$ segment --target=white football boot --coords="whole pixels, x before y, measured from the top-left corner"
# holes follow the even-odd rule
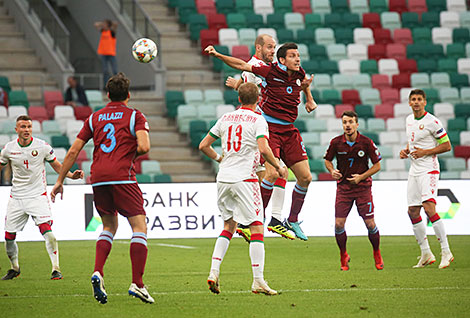
[[[278,295],[278,293],[277,291],[270,288],[264,280],[265,279],[256,279],[253,281],[252,288],[252,292],[256,294],[274,295]]]
[[[103,276],[102,278],[101,274],[97,271],[92,274],[91,281],[93,289],[94,297],[96,300],[102,304],[106,304],[107,302],[107,295],[105,290]]]
[[[219,283],[219,279],[217,274],[211,271],[209,276],[207,280],[207,282],[209,286],[210,291],[215,294],[219,294],[220,292]]]
[[[420,256],[419,259],[418,264],[414,266],[412,267],[414,268],[424,268],[425,266],[433,264],[436,260],[435,256],[431,253],[433,252],[428,252],[430,253],[425,253]]]
[[[150,295],[146,288],[146,287],[139,288],[135,283],[132,283],[129,288],[128,293],[131,296],[138,298],[144,302],[147,303],[154,303],[154,300]]]
[[[454,259],[454,258],[451,252],[450,251],[448,252],[442,252],[441,255],[441,262],[439,266],[439,269],[442,269],[447,268]]]

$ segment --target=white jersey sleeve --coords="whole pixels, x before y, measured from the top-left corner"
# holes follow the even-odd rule
[[[210,129],[209,134],[213,137],[217,139],[217,138],[221,138],[222,134],[221,129],[221,119],[224,117],[222,117],[218,120],[217,120],[216,124]]]
[[[8,164],[9,160],[8,156],[7,155],[7,151],[6,146],[4,146],[0,153],[0,164],[4,166]]]
[[[260,138],[265,137],[265,138],[269,139],[269,132],[268,125],[264,117],[261,117],[256,121],[255,126],[255,134],[257,139]]]

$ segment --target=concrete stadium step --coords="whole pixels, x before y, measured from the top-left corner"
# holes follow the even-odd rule
[[[0,55],[3,54],[9,54],[13,55],[24,54],[35,54],[34,50],[30,48],[26,47],[9,47],[1,46],[0,49]]]
[[[175,131],[151,131],[150,134],[150,138],[151,146],[154,147],[168,147],[172,146],[179,147],[184,147],[188,146],[188,141],[182,137],[181,136],[181,135],[177,133],[176,128]]]
[[[209,167],[206,167],[204,163],[200,161],[186,162],[183,165],[181,162],[177,162],[161,161],[160,164],[162,171],[173,176],[173,175],[190,174],[200,174],[204,175],[210,172]]]
[[[5,31],[0,29],[0,41],[2,41],[5,39],[13,39],[17,38],[21,39],[24,38],[24,34],[22,32],[16,31]]]
[[[2,48],[21,48],[28,49],[30,48],[29,45],[25,39],[25,38],[18,37],[18,38],[3,37],[2,39],[0,36],[0,40],[2,44]]]
[[[183,162],[187,160],[193,156],[193,150],[188,146],[186,147],[164,147],[152,148],[149,154],[150,158],[160,161],[166,161],[170,160],[177,161],[183,161]]]
[[[157,130],[158,131],[164,131],[168,130],[173,131],[177,128],[176,127],[173,123],[170,122],[168,118],[161,116],[147,116],[147,118],[150,128],[151,131]]]
[[[175,183],[191,183],[210,182],[215,182],[216,180],[215,175],[212,175],[208,174],[206,175],[178,175],[172,176],[172,181]]]

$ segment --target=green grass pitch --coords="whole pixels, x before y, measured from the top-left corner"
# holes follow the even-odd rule
[[[375,270],[370,243],[366,237],[349,237],[347,250],[351,256],[350,271],[340,272],[339,254],[334,237],[310,237],[308,242],[290,241],[280,238],[267,238],[265,242],[266,254],[265,278],[273,289],[283,292],[277,296],[254,295],[250,291],[252,276],[247,244],[240,238],[233,239],[221,268],[221,295],[210,294],[206,283],[215,239],[173,239],[149,240],[149,254],[144,281],[157,303],[150,305],[128,296],[127,291],[131,281],[131,270],[128,241],[116,240],[105,268],[105,284],[108,294],[108,303],[103,306],[93,299],[90,281],[94,260],[94,241],[59,241],[61,268],[65,278],[60,281],[50,281],[50,263],[43,242],[19,242],[21,276],[11,281],[0,281],[0,307],[2,317],[227,317],[453,317],[470,317],[470,236],[450,236],[449,240],[455,259],[448,269],[438,270],[440,248],[434,236],[428,237],[438,262],[423,269],[413,269],[420,251],[413,237],[390,237],[382,237],[381,246],[385,267],[382,271]],[[9,262],[2,247],[0,257],[1,275],[9,268]],[[193,248],[178,248],[170,245],[188,246]]]

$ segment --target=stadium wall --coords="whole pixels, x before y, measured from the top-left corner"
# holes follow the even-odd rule
[[[216,200],[216,183],[174,183],[172,184],[143,184],[139,186],[143,190],[148,221],[148,238],[210,238],[219,236],[222,226],[222,221],[219,215]],[[66,185],[63,199],[51,204],[54,217],[53,231],[59,240],[95,240],[102,227],[92,201],[92,187],[88,185]],[[407,215],[406,194],[406,181],[373,181],[373,192],[376,222],[382,235],[413,235],[412,227]],[[445,224],[448,235],[470,235],[470,197],[468,193],[470,186],[470,180],[444,180],[439,182],[439,194],[437,202],[437,209]],[[336,182],[313,182],[310,186],[300,218],[304,222],[302,227],[308,236],[334,236],[334,206],[336,191]],[[348,235],[367,235],[367,231],[354,206],[346,225]],[[16,236],[19,241],[35,241],[43,239],[31,219],[23,231]],[[0,219],[4,220],[11,187],[0,187],[0,196],[2,204],[0,208]],[[129,239],[132,233],[126,219],[120,217],[120,226],[115,238],[120,239]],[[290,205],[292,189],[295,184],[291,182],[287,186],[283,216],[287,216]],[[267,207],[267,217],[269,221],[271,207]],[[428,226],[428,234],[434,234],[431,226]],[[273,236],[268,231],[265,236]],[[0,240],[4,240],[3,234]]]

